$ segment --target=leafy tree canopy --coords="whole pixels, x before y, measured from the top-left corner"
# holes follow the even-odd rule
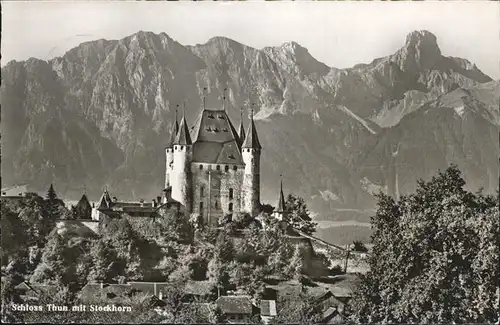
[[[310,235],[315,232],[317,224],[313,222],[310,216],[310,213],[307,207],[303,198],[289,194],[286,201],[285,206],[285,219],[292,227]]]
[[[398,202],[383,194],[378,195],[378,209],[371,221],[375,230],[372,239],[374,246],[370,261],[370,272],[364,277],[359,291],[353,301],[353,321],[367,323],[493,323],[499,320],[498,296],[499,262],[499,214],[498,201],[493,197],[464,190],[465,182],[456,166],[452,166],[427,182],[419,181],[416,193],[401,197]]]

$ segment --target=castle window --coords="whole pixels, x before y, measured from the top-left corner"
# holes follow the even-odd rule
[[[234,155],[233,154],[229,154],[228,157],[230,159],[235,159]]]
[[[214,209],[218,209],[218,203],[216,200],[214,203]]]
[[[207,118],[214,119],[214,115],[212,114],[211,114],[207,116],[209,117]]]
[[[224,116],[222,115],[218,115],[219,120],[220,119],[224,119]]]
[[[228,172],[229,171],[229,167],[227,164],[225,167],[225,172]]]
[[[206,129],[206,131],[207,131],[211,132],[212,130],[212,129],[209,125]]]
[[[233,166],[233,170],[236,171],[237,170],[237,166]]]
[[[199,168],[201,170],[203,170],[203,165],[200,165]]]
[[[184,147],[185,146],[180,146],[180,150],[182,150]]]
[[[203,202],[200,202],[199,205],[199,211],[200,215],[203,215]]]
[[[203,197],[204,197],[204,186],[201,186],[200,191],[200,196]]]
[[[234,192],[233,194],[233,188],[229,188],[229,199],[233,199]]]
[[[220,165],[217,165],[216,168],[217,171],[220,171]]]
[[[233,203],[229,203],[229,211],[232,212],[233,210]]]
[[[219,132],[221,131],[217,128],[216,127],[213,131],[218,133]]]

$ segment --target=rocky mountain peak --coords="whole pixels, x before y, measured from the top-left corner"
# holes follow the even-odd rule
[[[413,31],[406,36],[405,47],[408,48],[412,47],[415,48],[422,48],[436,51],[440,53],[440,50],[438,45],[436,36],[430,32],[425,30],[420,30],[418,31]]]
[[[291,51],[289,52],[295,53],[298,51],[303,51],[307,52],[307,49],[303,47],[299,44],[293,41],[288,41],[290,42],[286,42],[281,45],[281,49]]]
[[[442,58],[441,51],[438,45],[436,36],[428,31],[424,30],[414,31],[408,34],[406,38],[405,45],[400,49],[396,55],[397,59],[402,70],[407,71],[412,71],[424,69],[429,69],[433,68],[437,61],[438,61]]]

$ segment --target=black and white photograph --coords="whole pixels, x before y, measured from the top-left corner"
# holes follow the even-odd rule
[[[1,1],[1,323],[113,324],[500,324],[500,191],[500,2],[488,1]]]

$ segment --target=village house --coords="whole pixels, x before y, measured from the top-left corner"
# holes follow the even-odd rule
[[[223,314],[229,322],[236,322],[243,323],[248,320],[253,316],[258,314],[258,310],[252,303],[251,296],[220,296],[216,301],[217,305]]]

